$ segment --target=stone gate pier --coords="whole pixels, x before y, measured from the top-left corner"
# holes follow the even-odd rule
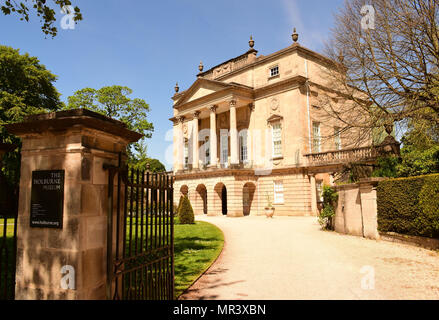
[[[23,123],[8,125],[7,131],[22,138],[21,178],[19,194],[16,291],[16,299],[63,299],[74,300],[105,299],[106,289],[107,212],[108,172],[103,169],[104,164],[117,165],[120,154],[125,155],[127,145],[140,139],[142,135],[131,131],[122,123],[93,112],[80,109],[33,116],[28,117]]]

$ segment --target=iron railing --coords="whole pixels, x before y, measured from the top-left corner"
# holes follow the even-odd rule
[[[17,205],[16,200],[17,196],[15,188],[10,186],[7,182],[5,177],[2,172],[2,155],[16,148],[16,146],[3,144],[0,143],[0,300],[13,300],[15,296],[16,263],[17,241]]]
[[[107,264],[107,298],[114,300],[174,300],[174,227],[173,204],[173,189],[174,177],[165,173],[160,174],[137,170],[130,170],[120,167],[107,167],[109,174],[109,184],[108,203],[109,207],[108,224],[108,231]]]

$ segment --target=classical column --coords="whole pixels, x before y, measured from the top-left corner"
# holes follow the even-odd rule
[[[236,100],[232,100],[229,102],[230,108],[230,136],[231,158],[231,165],[237,165],[239,164],[238,151],[238,134],[237,129],[236,108]]]
[[[186,117],[182,116],[178,118],[177,135],[177,171],[183,171],[184,165],[184,156],[183,152],[184,142],[184,122],[185,118]]]
[[[200,112],[196,111],[193,115],[194,116],[193,121],[192,127],[193,127],[193,148],[192,167],[194,169],[198,169],[199,167],[199,129],[198,124]]]
[[[311,211],[313,215],[317,216],[318,212],[317,204],[317,200],[316,181],[315,174],[310,173],[309,176],[310,181],[311,201]]]
[[[217,166],[217,149],[216,118],[216,113],[217,107],[218,106],[214,105],[210,108],[210,159],[210,166],[215,167]]]

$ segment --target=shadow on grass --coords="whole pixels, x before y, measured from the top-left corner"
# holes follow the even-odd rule
[[[193,225],[175,225],[175,240],[174,244],[175,260],[175,289],[177,297],[186,290],[202,274],[206,271],[219,255],[223,247],[224,241],[222,232],[214,225],[204,222],[198,222]]]

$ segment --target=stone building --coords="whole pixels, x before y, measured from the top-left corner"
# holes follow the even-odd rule
[[[275,208],[275,215],[317,215],[323,184],[331,184],[334,168],[330,159],[342,157],[344,153],[366,153],[368,148],[352,149],[349,143],[349,133],[340,133],[340,124],[323,118],[318,96],[324,91],[330,91],[331,87],[324,80],[324,71],[335,62],[302,46],[297,42],[298,34],[294,30],[293,45],[266,56],[258,55],[252,37],[249,42],[250,50],[243,54],[205,71],[201,62],[196,82],[186,91],[180,92],[177,84],[173,101],[174,144],[175,202],[184,194],[188,194],[196,214],[239,216],[264,214],[264,209],[270,202]]]

